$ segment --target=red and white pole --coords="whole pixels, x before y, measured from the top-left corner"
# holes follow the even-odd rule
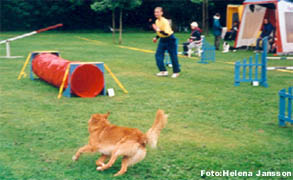
[[[8,44],[12,41],[13,41],[23,38],[46,31],[53,29],[55,29],[59,27],[63,26],[63,24],[58,24],[44,28],[34,31],[30,32],[31,33],[26,33],[15,37],[0,41],[0,44],[2,44],[6,43],[6,56],[2,57],[3,58],[17,58],[21,56],[10,56],[10,44]]]

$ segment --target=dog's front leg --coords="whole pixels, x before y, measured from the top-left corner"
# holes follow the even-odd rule
[[[78,160],[81,154],[87,152],[93,152],[94,150],[94,148],[93,147],[89,145],[84,145],[86,146],[81,147],[72,158],[73,162],[74,161]]]
[[[119,155],[116,153],[112,153],[111,157],[109,161],[106,165],[97,167],[97,170],[102,171],[111,167],[115,162]]]
[[[98,166],[102,166],[101,167],[105,165],[104,163],[106,159],[108,159],[109,156],[104,154],[102,154],[100,158],[96,161],[96,165]]]

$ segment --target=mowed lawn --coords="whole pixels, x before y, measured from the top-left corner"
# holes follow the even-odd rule
[[[233,53],[223,54],[217,51],[215,63],[205,64],[199,64],[196,59],[180,58],[182,72],[180,77],[176,79],[168,77],[159,78],[154,75],[158,72],[155,63],[154,54],[119,47],[112,44],[112,37],[111,33],[87,32],[47,32],[12,42],[12,55],[20,55],[25,57],[17,59],[0,59],[0,179],[22,179],[75,180],[110,179],[120,168],[121,158],[117,161],[113,167],[103,172],[96,171],[95,161],[99,157],[98,153],[86,154],[82,156],[79,161],[73,163],[71,158],[78,148],[86,144],[88,139],[87,122],[91,114],[111,112],[109,120],[116,125],[134,127],[145,132],[152,126],[157,108],[165,110],[169,115],[167,127],[162,131],[157,149],[148,149],[148,154],[143,161],[128,169],[126,174],[114,179],[200,179],[200,170],[207,170],[219,171],[223,170],[254,171],[260,170],[267,171],[292,171],[293,147],[293,127],[289,125],[285,128],[279,128],[278,123],[278,91],[293,85],[293,73],[273,71],[268,71],[268,78],[269,88],[253,87],[249,83],[244,83],[239,87],[234,87],[234,66],[226,62],[234,62],[253,55],[252,51],[240,51]],[[18,74],[29,52],[40,50],[58,50],[63,58],[74,61],[101,61],[107,64],[130,93],[125,95],[107,72],[105,76],[107,88],[115,88],[116,97],[99,96],[95,98],[65,98],[57,99],[58,89],[40,80],[31,81],[28,77],[17,81]],[[123,46],[152,50],[156,50],[156,45],[151,42],[154,33],[124,33],[123,38]],[[1,40],[18,35],[24,32],[5,32],[0,35]],[[292,65],[293,61],[269,61],[270,66],[277,65]],[[181,44],[188,38],[189,34],[176,34]],[[0,45],[0,55],[5,53],[4,46]],[[85,38],[96,41],[87,41],[80,38]],[[270,177],[269,179],[280,179],[280,177]],[[218,179],[231,179],[226,176]],[[215,177],[206,177],[206,179],[215,179]],[[212,43],[213,37],[207,39]],[[255,176],[248,179],[259,179]],[[29,74],[29,67],[25,72]],[[232,179],[245,179],[239,177]]]

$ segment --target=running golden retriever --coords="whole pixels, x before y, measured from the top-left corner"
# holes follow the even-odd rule
[[[123,156],[121,168],[114,176],[118,176],[124,174],[127,170],[128,166],[133,165],[144,159],[146,152],[146,144],[150,145],[152,148],[156,148],[157,143],[160,132],[165,126],[167,122],[168,115],[165,114],[164,111],[159,109],[156,114],[155,120],[151,128],[144,134],[139,130],[135,128],[121,127],[111,124],[107,119],[110,113],[104,114],[93,114],[88,122],[88,130],[90,135],[88,144],[80,148],[72,158],[74,162],[79,158],[82,153],[87,152],[95,152],[97,151],[101,153],[101,157],[96,161],[97,170],[102,171],[111,167],[119,156]],[[104,162],[109,158],[110,158],[108,162],[105,165]]]

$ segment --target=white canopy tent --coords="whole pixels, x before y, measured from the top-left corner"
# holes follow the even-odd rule
[[[293,2],[286,0],[245,0],[243,4],[244,5],[244,9],[240,25],[239,30],[235,43],[235,47],[248,46],[254,43],[258,37],[262,27],[264,18],[270,19],[269,20],[275,28],[275,42],[277,46],[277,54],[284,54],[293,53]]]

